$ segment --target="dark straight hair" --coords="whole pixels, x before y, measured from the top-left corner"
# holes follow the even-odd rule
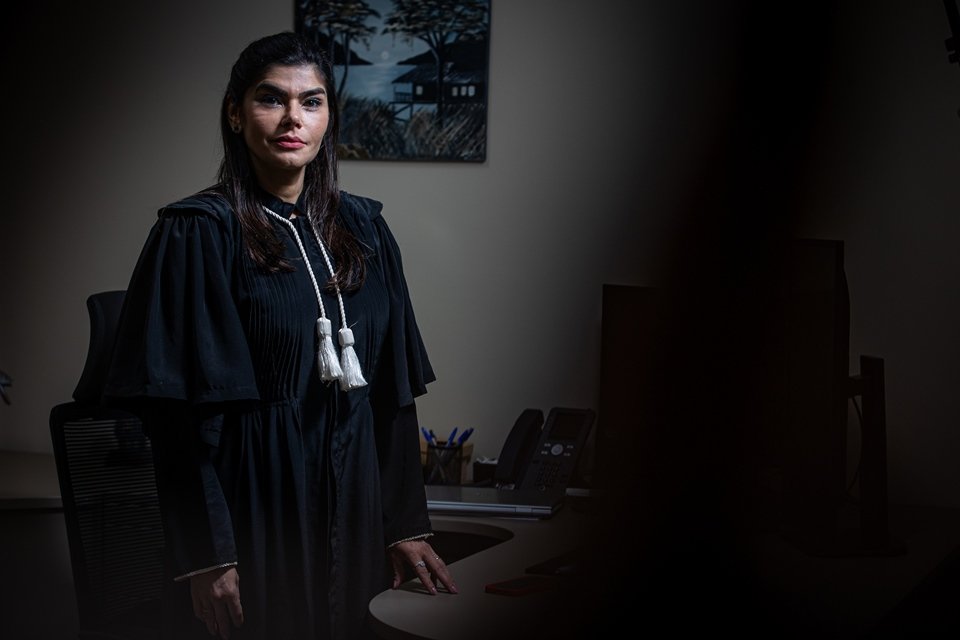
[[[249,44],[241,53],[233,66],[221,107],[220,124],[224,152],[218,175],[219,185],[238,216],[250,257],[262,268],[271,272],[293,270],[292,265],[283,258],[283,246],[257,197],[258,186],[243,135],[232,130],[228,116],[229,104],[241,105],[248,89],[261,79],[271,66],[290,66],[315,65],[325,84],[329,114],[329,121],[320,152],[305,168],[303,196],[308,215],[331,252],[335,265],[334,277],[341,289],[350,290],[358,288],[364,280],[364,256],[357,241],[339,218],[340,195],[336,152],[339,126],[339,109],[331,65],[324,53],[309,40],[293,32],[283,32],[261,38]]]

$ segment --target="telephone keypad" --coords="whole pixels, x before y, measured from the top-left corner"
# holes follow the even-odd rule
[[[575,470],[577,459],[594,419],[592,410],[576,409],[567,409],[554,407],[543,426],[532,447],[528,449],[526,470],[521,472],[523,478],[516,484],[521,488],[544,490],[550,488],[565,488]],[[523,421],[522,425],[530,427],[526,430],[530,432],[539,425],[534,421]],[[508,443],[519,441],[512,430]],[[507,456],[508,460],[520,459],[515,456]]]
[[[559,462],[544,461],[539,467],[535,482],[536,486],[543,487],[548,487],[556,485],[560,475],[562,467]]]

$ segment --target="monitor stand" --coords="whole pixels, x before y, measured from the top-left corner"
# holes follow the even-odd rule
[[[860,356],[860,375],[849,376],[849,397],[861,396],[862,404],[861,422],[862,426],[859,472],[859,505],[843,505],[838,509],[834,534],[817,538],[789,532],[784,537],[810,556],[833,557],[895,556],[906,554],[906,543],[890,534],[888,506],[884,360],[873,356]]]

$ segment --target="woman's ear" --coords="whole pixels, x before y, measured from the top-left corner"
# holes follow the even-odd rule
[[[227,116],[231,129],[236,133],[240,133],[242,129],[242,125],[239,108],[234,100],[230,99],[227,105]]]

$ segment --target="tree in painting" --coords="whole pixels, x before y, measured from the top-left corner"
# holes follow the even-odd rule
[[[334,66],[341,117],[339,153],[342,158],[398,160],[403,159],[482,161],[485,157],[486,141],[487,54],[490,0],[295,0],[295,28],[327,51]]]
[[[435,59],[437,91],[437,113],[438,125],[442,127],[444,119],[444,78],[451,47],[454,43],[480,40],[485,37],[487,25],[487,3],[478,1],[444,0],[393,0],[394,9],[387,17],[384,32],[398,34],[404,37],[419,39],[428,46]]]
[[[369,38],[376,33],[376,28],[367,24],[368,18],[381,16],[365,0],[298,0],[298,7],[303,32],[311,36],[317,44],[326,49],[328,57],[334,65],[343,65],[343,71],[338,83],[337,92],[342,93],[346,84],[350,66],[355,57],[352,53],[351,47],[354,42],[359,42],[369,45]]]

